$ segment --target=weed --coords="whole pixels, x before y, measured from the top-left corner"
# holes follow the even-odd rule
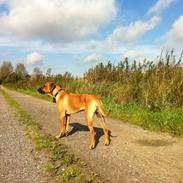
[[[71,182],[71,181],[74,177],[76,183],[77,182],[83,182],[83,176],[81,170],[81,169],[74,165],[73,165],[69,167],[67,167],[64,171],[63,169],[63,173],[62,176],[58,177],[57,181],[62,183],[63,181],[63,183],[67,182]]]

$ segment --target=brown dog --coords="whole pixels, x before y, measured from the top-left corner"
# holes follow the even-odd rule
[[[47,94],[55,98],[60,114],[60,133],[55,137],[58,138],[69,135],[68,134],[69,128],[69,121],[70,115],[81,111],[85,111],[85,116],[89,130],[90,130],[90,143],[89,148],[92,149],[95,147],[95,132],[93,126],[93,118],[95,113],[101,120],[101,125],[104,131],[105,138],[104,143],[105,145],[109,145],[109,139],[108,130],[106,126],[104,117],[105,115],[103,109],[102,104],[100,100],[96,95],[84,94],[73,94],[64,92],[64,91],[61,86],[50,82],[49,82],[37,90],[43,94]],[[64,124],[64,119],[66,119],[66,121]]]

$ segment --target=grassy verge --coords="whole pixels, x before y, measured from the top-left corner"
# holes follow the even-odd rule
[[[40,152],[40,151],[45,152],[48,154],[48,162],[45,166],[45,171],[53,178],[55,182],[59,182],[63,183],[68,182],[99,182],[98,178],[97,178],[95,173],[88,173],[87,169],[86,164],[82,162],[71,153],[68,151],[66,147],[49,134],[41,130],[41,126],[25,111],[23,109],[18,103],[7,94],[4,90],[0,89],[0,91],[3,95],[7,102],[11,107],[15,109],[15,113],[17,118],[21,125],[23,125],[26,132],[26,135],[31,139],[35,146],[35,149]]]
[[[153,111],[140,105],[136,104],[129,104],[121,105],[123,104],[118,104],[106,98],[102,98],[106,111],[112,110],[110,117],[134,124],[143,127],[144,129],[148,129],[154,131],[168,132],[168,133],[179,136],[183,136],[183,108],[168,108],[162,111]],[[28,89],[19,89],[17,88],[13,90],[15,90],[19,92],[43,99],[52,101],[51,100],[51,98],[45,95],[41,95],[36,91]]]
[[[36,91],[38,90],[34,90],[19,88],[14,88],[8,87],[8,88],[13,90],[19,92],[29,95],[42,99],[50,101],[50,97],[46,95],[43,95],[38,92]]]
[[[132,104],[120,105],[108,100],[109,99],[104,99],[104,105],[107,110],[112,109],[112,114],[110,115],[114,118],[122,120],[142,127],[145,129],[148,129],[152,131],[156,131],[167,132],[173,135],[179,136],[183,136],[183,108],[168,108],[165,110],[157,112],[152,111],[144,107],[137,104]]]

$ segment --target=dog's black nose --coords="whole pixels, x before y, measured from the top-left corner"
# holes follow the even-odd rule
[[[45,93],[42,89],[42,87],[40,88],[38,88],[37,91],[42,94],[46,94]]]

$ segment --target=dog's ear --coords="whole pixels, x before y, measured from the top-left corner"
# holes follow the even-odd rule
[[[55,89],[56,85],[52,82],[51,84],[50,82],[50,90],[51,92]]]
[[[56,82],[56,86],[60,88],[61,90],[62,88],[61,84],[57,83]]]

